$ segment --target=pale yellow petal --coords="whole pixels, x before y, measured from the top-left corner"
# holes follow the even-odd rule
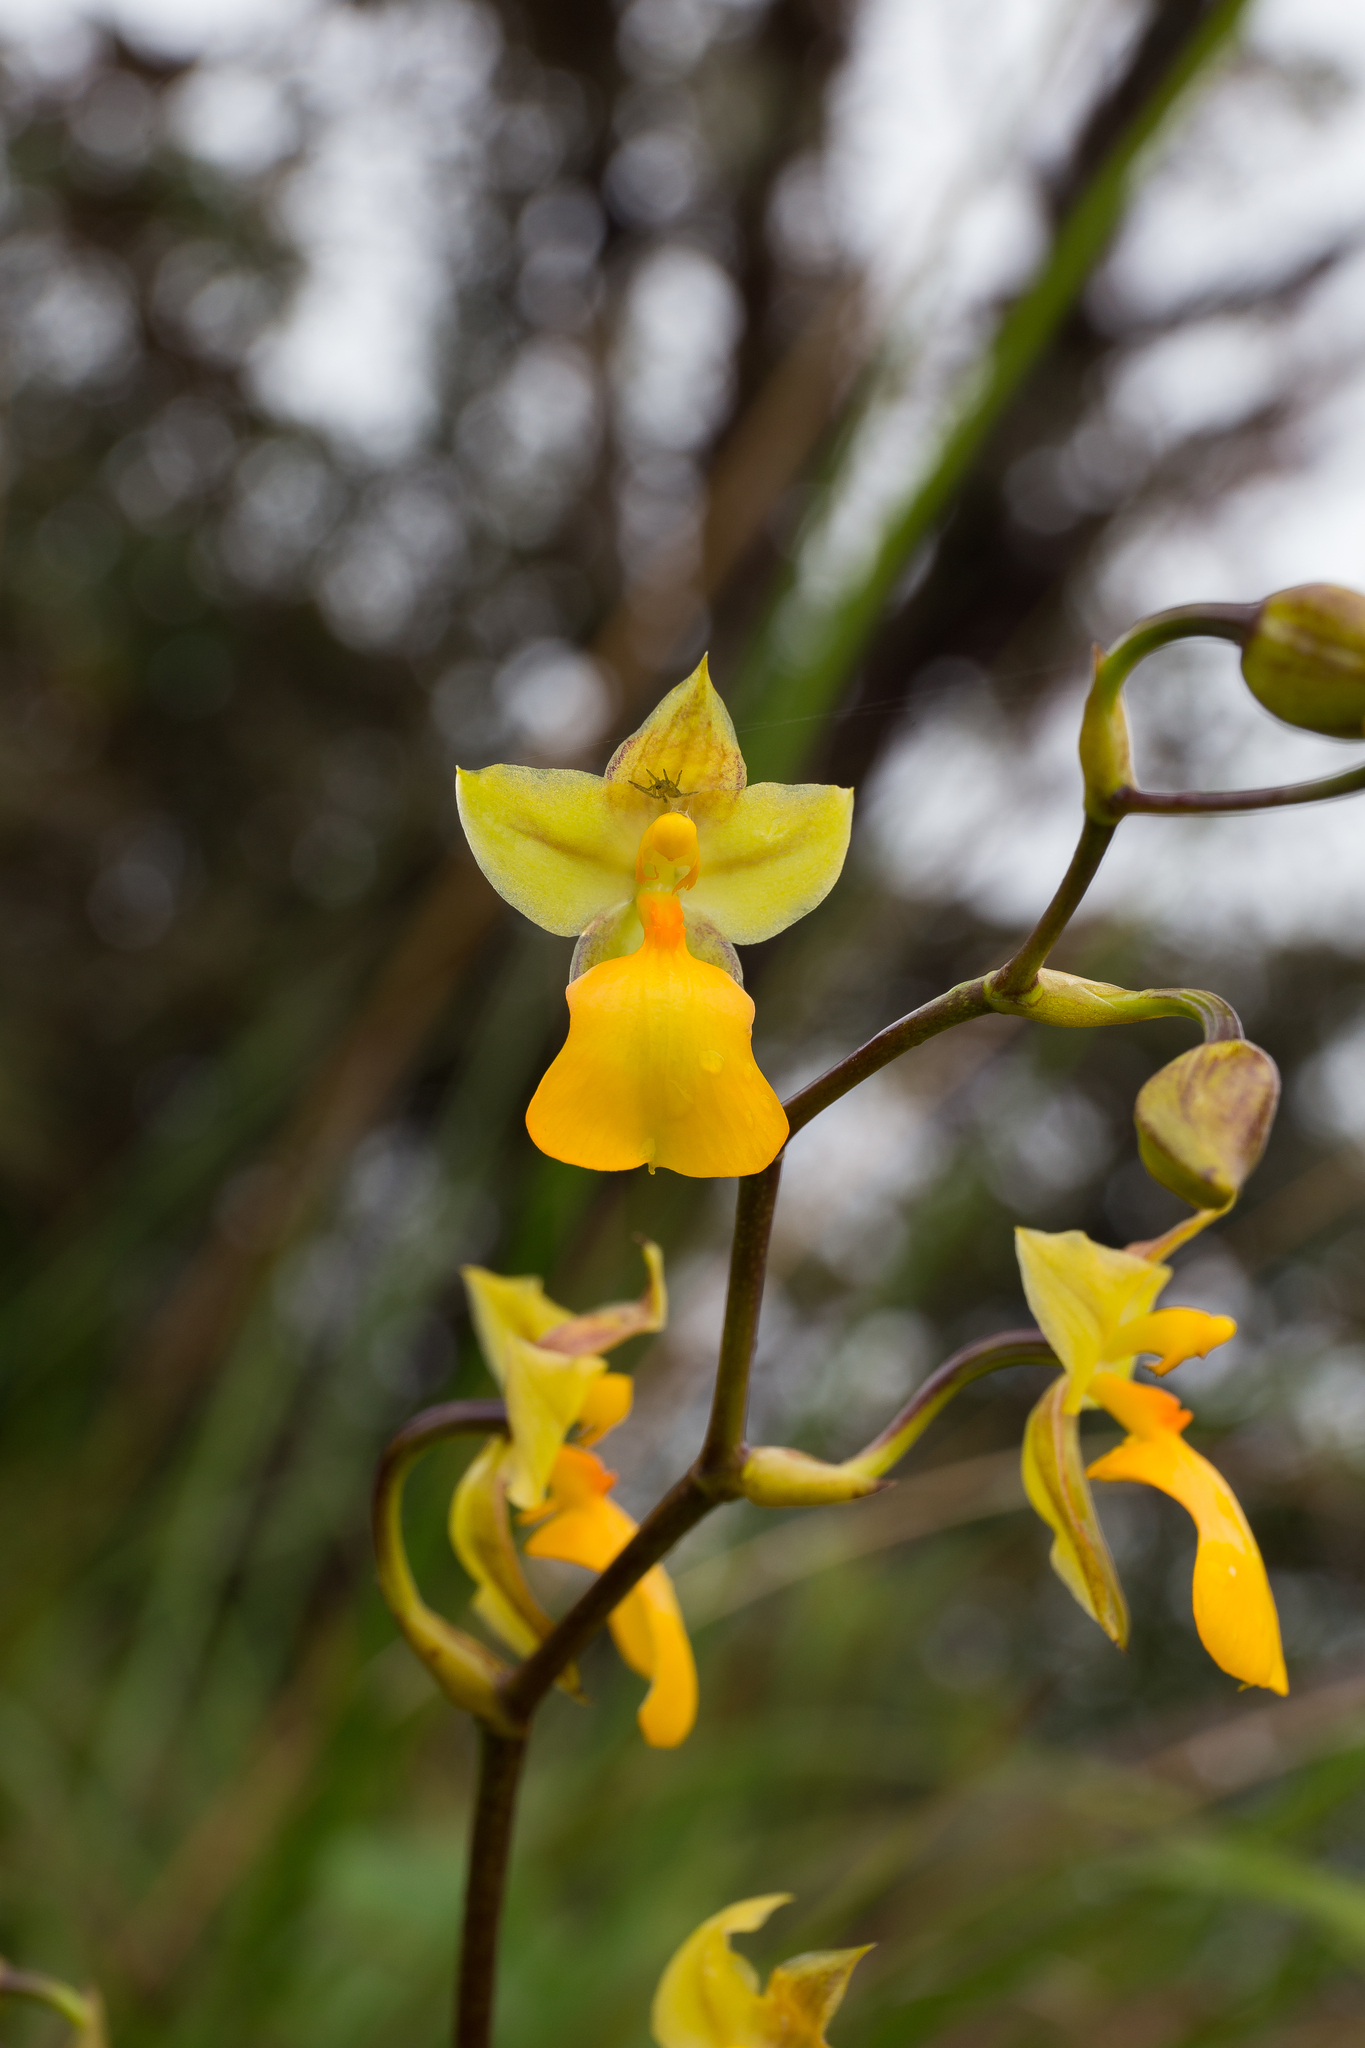
[[[479,771],[457,771],[459,815],[475,859],[494,889],[518,910],[545,929],[561,935],[575,935],[633,893],[635,856],[643,833],[658,814],[658,806],[629,787],[580,771],[497,765]]]
[[[1112,1558],[1097,1518],[1080,1456],[1078,1419],[1066,1411],[1066,1381],[1062,1377],[1053,1382],[1030,1413],[1024,1433],[1021,1471],[1030,1503],[1054,1534],[1050,1562],[1053,1570],[1086,1613],[1122,1648],[1129,1634],[1128,1609]]]
[[[1103,1358],[1117,1363],[1109,1341],[1123,1320],[1145,1314],[1170,1277],[1170,1269],[1095,1243],[1082,1231],[1047,1233],[1020,1227],[1015,1231],[1016,1250],[1026,1298],[1038,1325],[1066,1369],[1070,1382],[1067,1404],[1071,1413],[1079,1409],[1091,1376]]]
[[[540,1506],[558,1453],[582,1410],[590,1381],[607,1370],[601,1356],[564,1356],[514,1337],[509,1340],[504,1391],[511,1434],[507,1471],[508,1496],[518,1508],[528,1509]]]
[[[503,1439],[491,1439],[466,1470],[452,1498],[449,1522],[450,1538],[458,1559],[475,1583],[474,1607],[491,1628],[521,1656],[529,1655],[549,1633],[552,1625],[525,1582],[507,1518],[505,1466],[508,1446]]]
[[[835,786],[766,783],[751,786],[732,802],[692,806],[699,833],[701,872],[689,899],[689,910],[708,920],[734,945],[754,944],[772,936],[815,908],[827,895],[842,871],[851,829],[853,791]]]
[[[663,1973],[651,2007],[651,2029],[658,2048],[754,2048],[763,2041],[761,2002],[752,1965],[729,1949],[729,1935],[752,1932],[762,1927],[775,1909],[789,1901],[791,1894],[770,1894],[737,1902],[703,1922],[675,1953]]]
[[[710,680],[707,659],[704,655],[696,670],[662,699],[641,726],[613,755],[606,772],[607,780],[672,803],[703,791],[736,794],[745,788],[746,771],[729,714]]]
[[[571,1319],[571,1312],[550,1300],[537,1276],[506,1277],[470,1264],[459,1269],[465,1285],[479,1346],[490,1371],[500,1386],[505,1385],[509,1344],[514,1337],[535,1343],[553,1329]]]

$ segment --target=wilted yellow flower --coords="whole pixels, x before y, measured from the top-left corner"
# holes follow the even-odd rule
[[[753,1003],[744,995],[735,947],[771,937],[819,904],[839,875],[848,843],[853,793],[829,785],[748,785],[734,729],[702,662],[692,676],[669,693],[601,775],[500,765],[458,774],[459,813],[475,857],[493,886],[520,911],[554,933],[579,936],[570,972],[570,1038],[537,1089],[526,1119],[533,1141],[552,1156],[598,1170],[664,1166],[697,1178],[751,1173],[770,1163],[787,1136],[786,1117],[750,1052]]]
[[[659,2048],[828,2048],[823,2030],[844,1998],[850,1974],[869,1947],[802,1954],[775,1968],[762,1992],[752,1964],[729,1948],[730,1934],[756,1931],[792,1894],[772,1894],[737,1902],[703,1922],[674,1955],[660,1980],[651,2011],[652,2033]]]
[[[539,1276],[504,1277],[474,1265],[461,1268],[482,1353],[507,1402],[510,1433],[502,1469],[509,1497],[517,1507],[533,1509],[542,1503],[554,1460],[573,1425],[583,1422],[587,1405],[598,1436],[628,1414],[633,1390],[628,1376],[608,1373],[602,1353],[637,1335],[662,1330],[668,1313],[661,1252],[655,1243],[642,1245],[649,1278],[644,1294],[635,1302],[612,1304],[579,1317],[548,1299]]]
[[[643,1245],[650,1282],[637,1302],[613,1304],[577,1317],[550,1301],[538,1276],[506,1278],[480,1268],[462,1269],[480,1343],[507,1402],[509,1437],[490,1439],[465,1472],[451,1501],[450,1536],[459,1559],[475,1582],[474,1609],[515,1651],[529,1655],[553,1625],[526,1583],[508,1515],[508,1501],[541,1524],[526,1544],[527,1555],[558,1558],[602,1571],[635,1532],[636,1524],[607,1496],[614,1479],[587,1450],[629,1415],[633,1391],[630,1376],[608,1371],[601,1353],[635,1335],[662,1329],[668,1312],[661,1254],[656,1244]],[[611,1633],[628,1665],[653,1683],[638,1716],[645,1738],[655,1746],[674,1746],[690,1731],[696,1712],[696,1669],[671,1582],[657,1565],[610,1616]],[[574,1692],[577,1676],[569,1671],[563,1682]]]
[[[1137,1356],[1147,1353],[1160,1373],[1213,1348],[1236,1333],[1233,1319],[1190,1309],[1153,1310],[1151,1305],[1171,1276],[1168,1267],[1096,1244],[1080,1231],[1051,1234],[1019,1229],[1015,1238],[1029,1306],[1066,1372],[1035,1405],[1024,1434],[1023,1475],[1030,1502],[1053,1531],[1052,1566],[1079,1603],[1121,1647],[1127,1640],[1128,1612],[1086,1479],[1129,1479],[1155,1486],[1185,1505],[1200,1532],[1194,1576],[1194,1615],[1201,1640],[1219,1666],[1242,1681],[1284,1693],[1287,1686],[1276,1611],[1259,1550],[1237,1500],[1217,1471],[1182,1440],[1191,1413],[1161,1389],[1132,1382]],[[1123,1444],[1084,1471],[1077,1418],[1082,1405],[1106,1408],[1130,1433]]]

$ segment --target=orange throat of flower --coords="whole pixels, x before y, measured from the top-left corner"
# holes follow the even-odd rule
[[[689,952],[680,890],[692,887],[700,870],[695,827],[678,813],[666,813],[645,833],[636,862],[642,885],[635,899],[644,936],[637,950],[603,962],[569,985],[570,1028],[567,1043],[542,1080],[527,1112],[527,1129],[540,1150],[568,1163],[603,1171],[662,1166],[691,1177],[721,1177],[759,1172],[778,1154],[789,1130],[781,1104],[754,1062],[750,1041],[755,1006],[728,974]]]

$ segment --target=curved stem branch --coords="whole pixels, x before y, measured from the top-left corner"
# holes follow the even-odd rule
[[[961,1348],[930,1376],[870,1444],[849,1463],[880,1478],[898,1462],[952,1398],[973,1381],[1004,1367],[1026,1364],[1058,1365],[1059,1361],[1037,1327],[1010,1330]]]
[[[950,1027],[992,1013],[983,978],[960,984],[893,1023],[784,1103],[792,1136],[836,1100],[896,1058]]]
[[[1127,787],[1114,792],[1113,807],[1126,815],[1189,815],[1247,813],[1333,799],[1365,790],[1365,763],[1338,775],[1290,785],[1244,790],[1212,791],[1153,792]]]
[[[479,1771],[461,1935],[453,2036],[454,2048],[491,2048],[499,1928],[505,1895],[517,1792],[526,1749],[526,1738],[505,1736],[481,1725]]]
[[[1087,813],[1073,858],[1057,891],[1032,932],[1008,962],[989,979],[994,993],[1009,997],[1020,995],[1033,985],[1038,972],[1077,909],[1095,875],[1114,836],[1116,825],[1091,818]]]

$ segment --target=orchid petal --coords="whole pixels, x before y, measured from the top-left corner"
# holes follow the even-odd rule
[[[631,893],[635,857],[640,838],[658,814],[658,805],[629,787],[582,771],[497,765],[480,770],[457,770],[457,797],[460,819],[479,868],[502,897],[538,925],[561,936],[576,935]]]
[[[1114,1358],[1109,1344],[1123,1322],[1145,1315],[1170,1277],[1170,1269],[1095,1243],[1082,1231],[1048,1233],[1018,1227],[1014,1238],[1028,1306],[1068,1374],[1067,1411],[1078,1413],[1093,1373],[1105,1357]]]
[[[683,942],[683,913],[676,897],[640,895],[652,925],[639,952],[603,963],[569,985],[570,1038],[540,1083],[527,1112],[527,1129],[540,1150],[569,1163],[603,1171],[662,1166],[690,1177],[721,1177],[759,1172],[776,1156],[787,1136],[787,1119],[777,1098],[754,1062],[750,1041],[754,1004],[723,971],[692,958]]]
[[[708,660],[704,654],[697,668],[662,699],[634,734],[617,749],[606,769],[606,781],[682,802],[701,791],[736,795],[746,787],[746,771],[730,716],[709,678]]]
[[[608,1621],[619,1652],[629,1666],[652,1683],[636,1719],[650,1746],[672,1748],[683,1741],[696,1721],[697,1691],[695,1663],[672,1584],[661,1564],[650,1569],[613,1612]],[[558,1454],[550,1482],[552,1509],[527,1542],[527,1555],[580,1564],[600,1574],[635,1535],[637,1525],[608,1495],[615,1479],[591,1453],[568,1446]]]
[[[732,801],[699,802],[691,806],[700,833],[701,873],[691,893],[689,909],[710,921],[733,945],[755,944],[776,934],[816,907],[830,891],[842,870],[850,836],[853,792],[833,785],[763,783],[750,787]]]
[[[1130,1620],[1121,1585],[1097,1516],[1081,1462],[1078,1418],[1066,1408],[1067,1382],[1063,1376],[1052,1383],[1028,1417],[1023,1444],[1022,1473],[1030,1503],[1054,1533],[1050,1565],[1084,1611],[1090,1615],[1120,1648],[1127,1644]]]
[[[1115,1347],[1123,1358],[1141,1354],[1157,1354],[1151,1370],[1163,1375],[1191,1357],[1203,1356],[1235,1335],[1237,1326],[1232,1318],[1187,1308],[1169,1308],[1154,1311],[1121,1325],[1115,1340]]]
[[[1275,1604],[1258,1546],[1234,1493],[1214,1467],[1184,1442],[1182,1433],[1192,1417],[1173,1396],[1161,1389],[1136,1384],[1110,1373],[1099,1373],[1092,1382],[1093,1395],[1130,1433],[1122,1444],[1089,1467],[1090,1478],[1136,1481],[1155,1487],[1180,1502],[1195,1520],[1198,1538],[1193,1584],[1194,1619],[1202,1642],[1215,1662],[1236,1679],[1284,1694],[1289,1690]]]
[[[643,1239],[641,1247],[649,1278],[645,1291],[636,1301],[609,1304],[580,1316],[571,1317],[541,1335],[542,1348],[566,1355],[603,1353],[634,1336],[661,1331],[667,1319],[667,1299],[662,1252],[657,1244]]]
[[[663,1973],[651,2009],[651,2028],[658,2048],[752,2048],[764,2038],[755,2031],[761,2021],[761,2001],[756,1973],[747,1959],[732,1952],[728,1941],[731,1934],[753,1932],[762,1927],[775,1909],[791,1900],[791,1894],[763,1895],[734,1903],[703,1922],[675,1953]]]

